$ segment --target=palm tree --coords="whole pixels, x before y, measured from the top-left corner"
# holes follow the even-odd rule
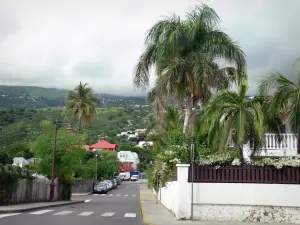
[[[69,92],[67,98],[66,102],[66,106],[68,113],[79,121],[79,125],[78,132],[80,132],[81,126],[82,124],[86,124],[91,127],[90,119],[93,114],[95,114],[96,110],[96,102],[98,102],[97,98],[94,96],[93,91],[91,88],[87,87],[87,83],[83,84],[80,81],[80,84],[73,90]]]
[[[300,154],[300,73],[298,73],[298,82],[293,82],[280,73],[276,72],[271,74],[270,76],[262,80],[259,86],[259,94],[267,94],[272,93],[272,96],[270,98],[270,105],[269,103],[270,111],[274,114],[285,113],[289,114],[289,121],[291,125],[292,132],[297,136],[297,153]]]
[[[146,48],[140,57],[135,68],[133,82],[136,87],[146,88],[149,84],[150,70],[155,67],[156,78],[157,76],[156,88],[162,95],[182,100],[186,98],[186,108],[184,124],[184,129],[188,126],[192,113],[193,104],[197,101],[204,102],[210,97],[210,88],[222,87],[229,82],[234,75],[232,68],[228,69],[216,69],[217,64],[213,62],[218,59],[222,59],[228,62],[236,64],[238,70],[245,66],[245,55],[236,43],[232,41],[228,35],[221,31],[218,27],[220,20],[215,11],[206,5],[201,5],[188,13],[186,20],[181,20],[179,16],[174,15],[156,23],[149,31],[145,41]]]
[[[209,120],[208,140],[210,144],[217,144],[219,148],[226,148],[231,140],[238,149],[240,154],[240,161],[244,164],[243,151],[243,145],[251,139],[255,149],[257,147],[263,142],[263,135],[265,130],[264,123],[264,115],[262,109],[263,98],[259,97],[255,97],[251,99],[246,99],[246,92],[248,88],[248,82],[246,77],[239,82],[238,91],[234,92],[229,90],[223,90],[214,97],[211,100],[205,108],[205,118]]]

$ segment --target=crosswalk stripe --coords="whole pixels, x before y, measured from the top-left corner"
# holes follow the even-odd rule
[[[84,201],[86,203],[90,202],[92,199],[88,199]]]
[[[77,215],[79,216],[88,216],[94,213],[95,212],[83,212],[79,214]]]
[[[107,212],[101,215],[103,217],[111,217],[116,213],[112,212]]]
[[[0,214],[0,218],[8,217],[18,215],[23,213],[12,213],[10,214]]]
[[[39,210],[41,211],[32,212],[34,213],[30,213],[28,214],[33,214],[38,215],[50,212],[55,211],[53,210]]]
[[[72,213],[74,211],[63,211],[59,212],[52,215],[64,215]]]
[[[132,197],[136,197],[136,195],[132,195]]]
[[[128,196],[128,194],[126,194],[123,196]]]
[[[136,213],[126,213],[124,216],[124,217],[129,218],[136,218]]]
[[[109,196],[113,196],[113,194],[109,194]]]

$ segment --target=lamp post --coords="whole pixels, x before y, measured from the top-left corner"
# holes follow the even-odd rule
[[[97,168],[98,170],[97,162],[98,154],[95,155],[96,159],[96,163],[95,176],[95,180],[97,183]]]
[[[190,151],[191,161],[191,220],[193,220],[193,192],[194,176],[194,148],[193,137],[192,139]]]

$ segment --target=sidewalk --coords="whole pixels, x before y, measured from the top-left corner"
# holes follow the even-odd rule
[[[66,201],[48,202],[38,202],[34,203],[20,204],[4,206],[0,206],[0,214],[11,213],[23,212],[28,211],[39,209],[47,208],[52,207],[62,206],[80,203],[82,203],[85,201],[70,200],[72,201]]]
[[[188,225],[192,224],[197,225],[199,224],[204,225],[263,225],[266,223],[252,223],[240,222],[226,221],[222,222],[218,221],[192,221],[176,220],[175,215],[174,217],[173,213],[168,210],[162,205],[160,203],[156,204],[156,198],[150,189],[147,188],[147,184],[139,184],[140,190],[140,197],[142,212],[143,220],[146,224],[151,225],[161,225],[159,224],[170,225],[174,224],[181,225]]]
[[[93,193],[94,192],[88,192],[86,193],[72,193],[72,197],[77,196],[87,196]]]

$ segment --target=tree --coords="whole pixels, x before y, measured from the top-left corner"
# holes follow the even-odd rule
[[[180,16],[174,15],[156,23],[149,31],[145,41],[145,50],[140,57],[134,71],[134,78],[133,82],[136,87],[146,88],[149,83],[150,70],[154,67],[156,71],[156,86],[152,93],[159,98],[158,104],[165,105],[166,96],[181,100],[186,99],[186,107],[184,123],[184,132],[188,125],[192,116],[192,109],[195,102],[199,100],[202,104],[211,96],[211,88],[221,89],[226,88],[235,77],[236,73],[234,68],[226,68],[220,69],[214,61],[217,59],[222,59],[236,64],[238,71],[245,66],[245,55],[236,43],[231,40],[229,36],[220,30],[218,26],[221,21],[215,11],[206,5],[202,5],[190,11],[187,15],[187,20],[181,20]]]
[[[82,84],[80,81],[80,83],[75,89],[75,90],[69,92],[67,97],[66,106],[68,111],[73,117],[78,119],[79,123],[79,127],[78,130],[80,133],[80,129],[82,124],[86,124],[90,127],[91,125],[90,120],[92,115],[96,113],[96,102],[98,102],[97,98],[94,96],[93,91],[91,88],[87,87],[87,84]]]
[[[243,152],[243,145],[250,140],[253,140],[253,144],[255,149],[262,143],[264,130],[264,115],[262,109],[262,100],[259,96],[252,99],[246,99],[246,92],[248,89],[248,83],[247,79],[242,79],[239,83],[238,92],[234,92],[229,90],[224,90],[219,93],[213,98],[211,100],[205,109],[205,118],[209,128],[208,135],[208,140],[211,145],[216,145],[221,149],[227,148],[229,141],[233,141],[234,145],[238,148],[240,156],[241,163],[244,163]]]
[[[72,177],[75,170],[76,166],[80,164],[80,160],[83,156],[85,152],[82,147],[82,143],[77,141],[79,140],[81,141],[85,139],[84,135],[74,135],[68,134],[68,132],[64,130],[58,130],[57,134],[55,162],[55,177],[57,177],[63,181],[69,181]],[[36,141],[33,146],[35,153],[37,158],[41,159],[38,165],[41,173],[49,176],[51,175],[52,161],[52,154],[54,146],[54,125],[44,121],[43,125],[43,129],[44,133],[37,137]]]
[[[13,162],[12,158],[10,157],[9,156],[4,150],[0,150],[0,164],[6,165],[7,164],[12,164]]]
[[[267,77],[260,82],[259,89],[259,93],[263,95],[264,94],[268,94],[273,93],[270,99],[269,103],[271,113],[279,115],[280,113],[289,114],[288,119],[291,125],[292,132],[298,136],[297,141],[297,153],[300,154],[300,71],[298,74],[298,82],[293,82],[278,72],[276,72]]]

